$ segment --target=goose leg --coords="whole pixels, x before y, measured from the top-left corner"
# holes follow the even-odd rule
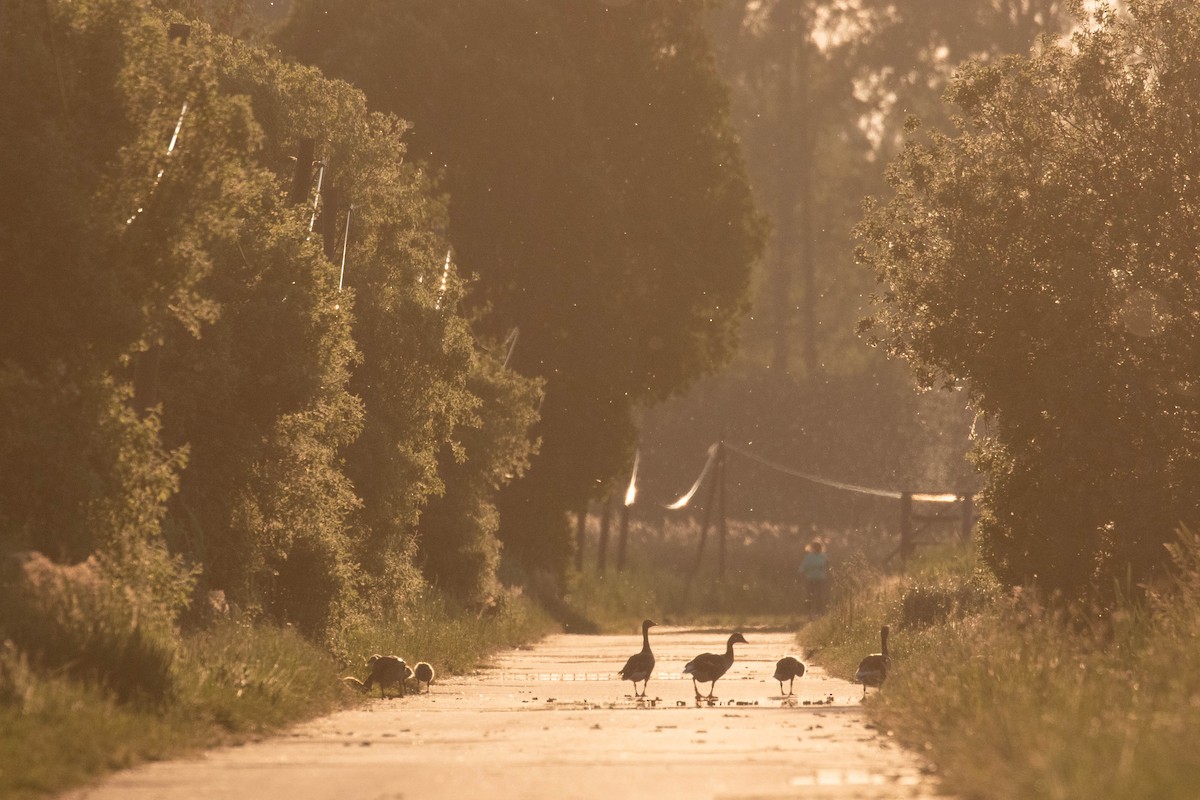
[[[698,688],[698,685],[695,678],[693,676],[693,683],[695,695],[698,698],[702,696]]]
[[[789,683],[789,689],[788,696],[792,696],[794,693],[794,682],[795,678],[793,677]]]
[[[713,694],[715,690],[715,685],[716,681],[714,680],[710,686],[710,691],[707,697],[709,699],[713,699]]]

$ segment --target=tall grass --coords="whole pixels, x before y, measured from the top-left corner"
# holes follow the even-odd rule
[[[804,638],[820,646],[819,658],[834,671],[849,676],[859,655],[878,649],[878,626],[892,623],[893,669],[883,690],[867,701],[873,716],[902,742],[925,754],[940,771],[947,791],[971,798],[1196,798],[1200,770],[1200,754],[1190,737],[1200,726],[1200,542],[1187,533],[1177,550],[1176,580],[1144,601],[1127,601],[1115,610],[1102,612],[1059,604],[1046,604],[1032,591],[1002,592],[969,557],[920,569],[913,575],[856,597],[853,611],[842,608],[804,630]]]
[[[300,635],[292,628],[227,620],[175,639],[167,650],[164,683],[170,689],[154,697],[143,691],[122,692],[121,669],[137,669],[139,662],[112,658],[129,651],[130,620],[98,630],[87,625],[66,628],[86,650],[67,661],[45,656],[56,652],[50,644],[39,645],[35,627],[22,628],[22,647],[12,639],[0,640],[0,798],[35,798],[76,785],[104,772],[213,745],[236,742],[275,731],[287,725],[363,701],[339,680],[343,675],[361,673],[357,666],[372,652],[392,652],[432,662],[441,675],[473,668],[491,651],[539,637],[553,626],[552,621],[518,593],[510,593],[500,608],[486,617],[463,613],[432,595],[414,599],[411,608],[392,620],[359,620],[338,633],[339,656]],[[75,619],[77,608],[71,600],[66,618]],[[52,626],[44,631],[57,636],[64,628]],[[71,587],[66,596],[77,600],[81,595]],[[91,653],[101,654],[94,664]]]
[[[162,702],[172,689],[172,671],[178,640],[166,614],[153,601],[136,597],[132,591],[115,583],[94,558],[72,566],[59,566],[37,552],[8,558],[0,585],[0,632],[42,667],[62,671],[83,680],[102,683],[123,699]]]
[[[537,639],[556,628],[554,621],[517,589],[508,589],[496,606],[480,613],[465,612],[451,605],[435,591],[427,590],[400,613],[377,619],[359,617],[338,632],[331,646],[347,672],[361,678],[367,658],[374,653],[399,655],[410,664],[427,660],[441,674],[463,673],[479,666],[491,652]]]
[[[172,692],[165,698],[150,704],[139,698],[125,700],[104,681],[77,678],[71,670],[42,670],[31,667],[27,658],[9,639],[0,648],[0,798],[35,797],[76,785],[97,774],[205,746],[236,741],[355,701],[339,682],[335,665],[327,654],[288,629],[226,623],[213,630],[185,638],[172,662]]]

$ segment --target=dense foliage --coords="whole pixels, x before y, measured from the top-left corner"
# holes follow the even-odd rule
[[[0,466],[0,535],[4,552],[35,548],[60,561],[76,562],[96,552],[103,566],[148,599],[160,600],[171,615],[186,597],[186,572],[166,553],[161,525],[187,454],[186,444],[170,450],[162,444],[158,411],[140,414],[132,406],[132,370],[159,332],[173,325],[195,329],[215,315],[215,307],[197,288],[211,267],[204,230],[222,236],[224,212],[241,182],[238,165],[228,163],[227,154],[245,146],[246,114],[240,104],[218,95],[206,75],[190,70],[186,56],[167,39],[165,24],[124,3],[96,2],[87,5],[24,3],[6,5],[0,55],[5,75],[0,97],[8,110],[0,124],[0,179],[21,191],[6,193],[0,213],[0,253],[7,283],[0,297]],[[167,155],[168,142],[185,100],[190,100],[195,144]]]
[[[444,211],[422,167],[406,162],[405,122],[368,111],[359,90],[212,32],[206,25],[136,4],[91,0],[83,3],[17,3],[4,8],[0,58],[6,73],[0,178],[23,191],[6,196],[0,222],[0,252],[8,279],[0,328],[0,465],[0,551],[36,550],[68,565],[95,556],[88,570],[137,599],[113,612],[157,631],[185,606],[198,575],[200,591],[220,590],[242,612],[294,623],[309,634],[328,637],[338,624],[402,607],[427,587],[420,553],[483,552],[452,587],[468,601],[486,605],[497,595],[494,492],[527,466],[540,388],[479,348],[458,308],[463,286],[448,263]],[[441,495],[442,514],[456,514],[453,529],[419,529],[422,506]],[[6,586],[19,594],[33,577],[27,570],[7,570]],[[20,627],[10,618],[0,628],[11,635]]]
[[[511,364],[518,372],[546,379],[540,426],[542,445],[528,475],[505,492],[501,505],[505,546],[528,565],[560,573],[570,558],[564,511],[580,508],[633,460],[638,409],[678,392],[729,359],[761,233],[727,117],[727,101],[702,24],[703,3],[651,1],[607,7],[602,3],[504,0],[485,4],[447,0],[327,2],[300,2],[280,41],[289,52],[361,87],[374,107],[414,120],[412,153],[441,175],[451,197],[449,235],[462,268],[479,276],[468,299],[479,334],[498,341],[520,330]]]
[[[1200,338],[1195,263],[1200,217],[1200,151],[1194,131],[1200,73],[1200,8],[1175,0],[1130,2],[1131,17],[1101,12],[1066,45],[1047,41],[1035,55],[964,67],[947,96],[960,109],[959,132],[910,143],[892,169],[895,198],[873,208],[861,227],[862,257],[884,285],[873,322],[890,351],[909,359],[927,382],[963,382],[981,413],[977,456],[990,481],[981,528],[988,562],[1003,580],[1075,592],[1111,592],[1115,581],[1141,580],[1161,562],[1176,527],[1200,517],[1194,486],[1200,477],[1200,403],[1197,388]]]

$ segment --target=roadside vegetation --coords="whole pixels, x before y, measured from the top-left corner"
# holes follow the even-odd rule
[[[609,548],[572,573],[570,517],[605,495],[636,459],[641,413],[730,361],[765,239],[698,0],[606,5],[539,0],[423,0],[400,4],[299,0],[272,47],[211,22],[245,4],[188,0],[20,0],[5,4],[0,32],[0,182],[11,187],[0,221],[0,585],[0,793],[50,792],[107,769],[215,742],[241,740],[355,700],[338,681],[376,651],[432,660],[443,673],[469,669],[491,649],[534,638],[556,622],[578,629],[633,630],[642,616],[734,626],[768,618],[798,623],[800,527],[730,526],[723,572],[714,531],[700,559],[695,526],[634,527],[623,570]],[[904,579],[875,571],[885,553],[833,545],[838,604],[805,632],[829,668],[849,674],[891,621],[897,668],[871,713],[937,764],[950,787],[972,797],[1181,796],[1200,774],[1187,737],[1200,718],[1200,545],[1176,526],[1200,519],[1200,317],[1194,254],[1200,249],[1200,147],[1194,129],[1200,86],[1200,10],[1192,0],[1135,0],[1082,18],[1070,41],[1043,39],[1032,53],[967,63],[949,85],[947,109],[905,123],[906,142],[856,229],[859,260],[880,284],[860,331],[881,352],[910,363],[921,386],[960,388],[974,411],[973,457],[988,486],[979,494],[978,556],[930,555]],[[770,370],[814,387],[860,359],[818,355],[816,307],[793,327],[785,239],[777,279],[757,281],[779,301]],[[817,467],[825,416],[868,419],[908,382],[893,383],[865,413],[836,391],[807,406],[758,393],[796,425],[756,433]],[[749,3],[768,12],[793,65],[796,3]],[[778,224],[826,200],[780,186]],[[753,59],[741,84],[775,72],[789,77],[766,97],[792,97],[792,73]],[[745,406],[753,385],[740,382],[723,415],[763,421]],[[771,123],[791,132],[812,115],[794,103]],[[801,258],[811,279],[833,240]],[[868,85],[855,66],[829,86]],[[850,160],[809,145],[811,163]],[[880,461],[841,445],[849,460],[878,467]],[[804,367],[788,363],[796,330]],[[852,383],[879,389],[866,367]]]
[[[1132,0],[1120,11],[1104,6],[1083,17],[1069,39],[1043,40],[1030,54],[962,65],[944,97],[956,113],[953,134],[908,123],[906,146],[889,168],[890,196],[871,202],[859,227],[860,258],[879,278],[874,315],[860,325],[871,341],[910,363],[920,383],[965,389],[977,414],[972,458],[987,480],[977,532],[979,559],[953,559],[845,596],[836,610],[804,634],[830,668],[849,676],[859,654],[877,650],[880,623],[892,623],[893,673],[870,707],[881,725],[936,764],[949,790],[971,798],[1195,797],[1200,760],[1188,734],[1200,723],[1200,544],[1192,532],[1200,516],[1195,477],[1200,469],[1197,284],[1189,255],[1196,251],[1200,200],[1193,183],[1200,155],[1192,130],[1199,82],[1200,7],[1180,0]]]
[[[951,795],[979,799],[1113,797],[1192,798],[1200,775],[1200,758],[1188,733],[1200,726],[1200,653],[1194,644],[1200,633],[1200,537],[1185,531],[1171,547],[1172,575],[1134,600],[1127,593],[1107,609],[1061,602],[1036,590],[1003,590],[972,551],[928,553],[903,578],[884,578],[841,594],[829,614],[806,625],[800,636],[817,661],[839,677],[852,678],[859,657],[879,650],[879,626],[890,623],[893,667],[882,690],[870,694],[865,704],[877,724],[930,762]]]
[[[224,619],[166,641],[125,641],[111,669],[98,669],[93,659],[82,673],[70,662],[50,670],[34,667],[25,649],[6,641],[0,651],[0,796],[12,799],[41,797],[82,783],[104,773],[213,746],[241,743],[278,731],[294,723],[360,703],[364,696],[341,683],[341,676],[365,677],[365,659],[371,652],[398,653],[410,661],[429,660],[443,676],[476,668],[491,651],[535,640],[552,628],[554,623],[531,602],[515,593],[498,609],[485,616],[464,612],[433,595],[423,597],[408,615],[388,622],[362,621],[343,633],[340,659],[291,627]],[[87,617],[114,619],[113,609],[77,606],[75,646],[85,649],[84,636],[95,642],[116,640],[111,631],[84,624]],[[159,686],[153,696],[133,686]]]

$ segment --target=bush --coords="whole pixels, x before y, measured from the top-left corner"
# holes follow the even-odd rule
[[[0,584],[0,629],[37,667],[59,669],[84,680],[93,681],[114,691],[121,700],[142,699],[159,702],[173,689],[172,670],[178,644],[173,630],[163,622],[163,613],[128,589],[113,581],[95,558],[69,567],[55,564],[38,552],[15,557]],[[19,677],[19,667],[6,655],[4,672]],[[14,680],[12,691],[20,689]]]
[[[900,623],[904,626],[914,627],[944,622],[977,613],[996,597],[995,584],[977,574],[960,580],[945,579],[929,584],[922,583],[908,586],[904,591],[901,601]]]

